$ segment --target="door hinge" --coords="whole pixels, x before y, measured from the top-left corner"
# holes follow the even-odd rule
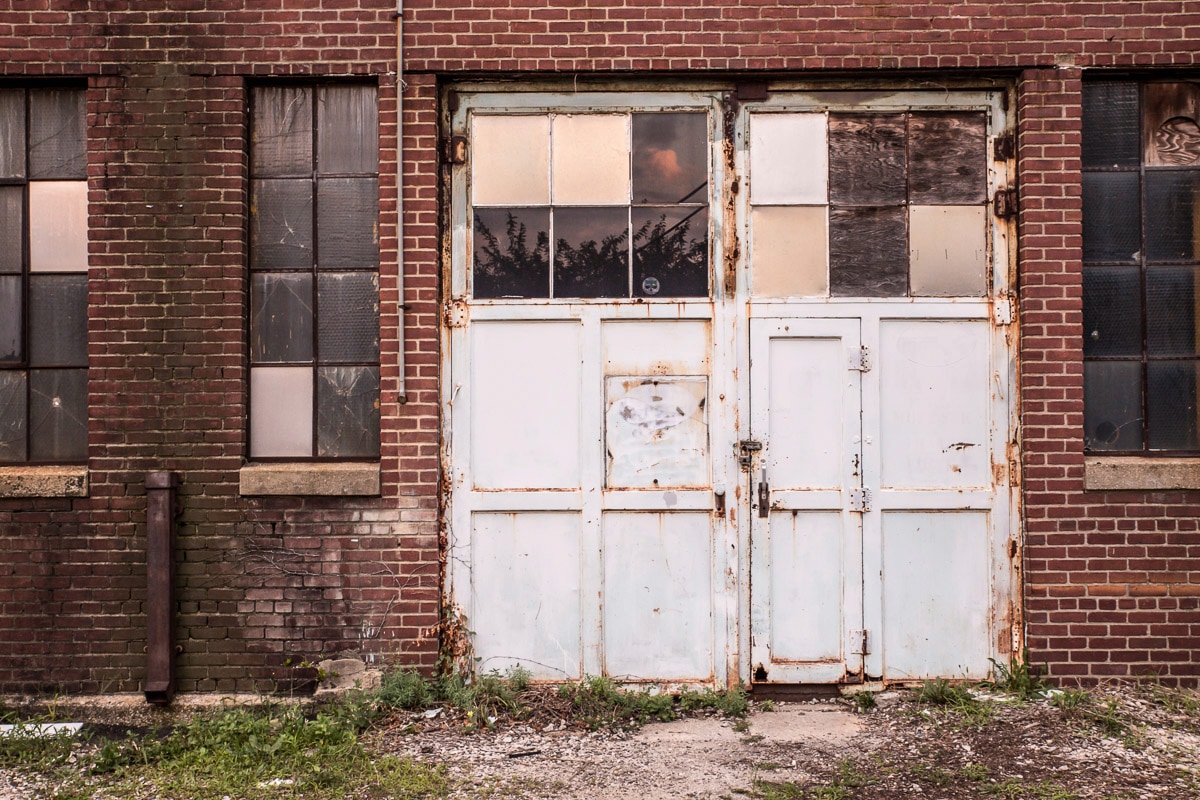
[[[444,310],[443,321],[447,328],[461,328],[466,326],[469,320],[469,307],[465,299],[457,298],[448,302]]]
[[[454,136],[443,141],[443,158],[445,162],[452,164],[466,164],[468,155],[468,139],[464,136]]]
[[[866,655],[870,654],[870,630],[851,630],[849,633],[849,650],[851,654],[858,655]]]
[[[1015,154],[1015,139],[1012,133],[1008,133],[994,139],[993,146],[993,150],[994,160],[1001,161],[1011,159]]]
[[[862,487],[851,488],[849,495],[849,510],[859,512],[869,511],[871,498],[870,490]]]
[[[993,306],[993,313],[994,323],[1001,326],[1011,324],[1013,320],[1013,307],[1011,297],[1003,296],[995,299]]]
[[[1016,189],[1002,189],[995,192],[993,199],[993,209],[995,216],[1002,219],[1006,219],[1015,216],[1018,212],[1018,194]]]
[[[872,367],[870,348],[866,345],[861,345],[856,352],[852,350],[848,358],[848,369],[856,371],[869,372]]]

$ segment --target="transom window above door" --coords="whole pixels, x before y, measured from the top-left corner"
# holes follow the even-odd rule
[[[706,297],[709,293],[709,129],[706,111],[505,115],[478,114],[471,124],[472,294],[475,298],[627,298]]]

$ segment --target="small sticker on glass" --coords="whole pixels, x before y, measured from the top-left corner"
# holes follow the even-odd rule
[[[654,295],[658,294],[661,288],[660,281],[654,277],[646,277],[641,284],[641,288],[646,295]]]

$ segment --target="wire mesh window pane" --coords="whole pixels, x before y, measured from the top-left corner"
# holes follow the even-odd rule
[[[1152,355],[1189,356],[1200,354],[1197,344],[1198,303],[1200,299],[1197,295],[1197,270],[1193,267],[1151,267],[1146,273],[1147,352]]]
[[[370,174],[378,171],[378,116],[374,86],[364,85],[320,86],[317,91],[318,110],[317,167],[320,174]]]
[[[25,91],[19,90],[0,90],[0,178],[24,178],[26,169],[26,140]]]
[[[1084,173],[1082,177],[1083,233],[1083,257],[1086,262],[1132,262],[1141,248],[1140,242],[1141,232],[1139,179],[1137,173]]]
[[[1094,450],[1137,450],[1142,448],[1142,381],[1140,361],[1093,361],[1084,363],[1084,411],[1085,447]]]
[[[82,90],[68,89],[30,90],[29,97],[29,179],[86,179],[85,94]]]
[[[374,178],[331,178],[317,180],[318,226],[318,265],[320,269],[368,268],[377,267],[379,260],[378,223],[378,180]]]
[[[23,303],[22,277],[18,275],[0,275],[0,364],[18,364],[22,358],[23,318]]]
[[[87,371],[83,369],[30,370],[30,459],[39,462],[60,462],[81,461],[87,457]]]
[[[251,359],[256,363],[312,362],[313,354],[313,326],[312,297],[313,279],[311,273],[257,273],[252,276],[251,293]]]
[[[1084,356],[1140,355],[1142,350],[1142,316],[1140,274],[1136,268],[1124,267],[1086,267],[1083,276]]]
[[[266,179],[253,181],[251,188],[251,268],[256,269],[310,269],[313,262],[313,193],[311,180],[305,179]]]
[[[1084,167],[1108,168],[1120,166],[1139,166],[1141,152],[1139,132],[1138,85],[1134,82],[1105,82],[1101,83],[1085,83],[1083,87],[1083,114],[1082,163]]]
[[[0,371],[0,462],[26,460],[27,434],[27,396],[26,373],[22,371]]]
[[[318,354],[320,362],[373,362],[379,359],[379,316],[378,277],[375,272],[354,272],[350,273],[322,273],[318,278]]]
[[[1148,364],[1147,381],[1148,446],[1153,450],[1194,450],[1200,447],[1197,437],[1197,366],[1195,361],[1152,361]]]
[[[23,267],[24,203],[24,187],[18,186],[0,186],[0,273],[20,273]]]
[[[1197,215],[1200,211],[1200,170],[1146,170],[1146,258],[1150,261],[1200,260],[1200,243],[1197,239]]]
[[[323,457],[378,457],[380,420],[379,399],[379,369],[375,367],[346,367],[321,367],[317,372],[317,453]]]
[[[479,298],[549,298],[549,209],[493,209],[475,208],[473,224],[473,261],[472,284],[474,297]]]
[[[29,362],[35,366],[87,366],[87,275],[38,275],[29,278]]]
[[[309,176],[312,171],[312,91],[310,87],[290,86],[264,86],[254,89],[253,102],[252,168],[254,176]]]

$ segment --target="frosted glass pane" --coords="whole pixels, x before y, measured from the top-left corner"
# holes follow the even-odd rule
[[[259,367],[251,370],[250,402],[250,457],[310,457],[312,453],[313,421],[313,369],[306,367]]]
[[[758,114],[750,118],[750,178],[751,202],[758,204],[825,204],[828,200],[827,178],[828,168],[828,152],[825,114],[816,113]]]
[[[52,181],[29,183],[29,214],[30,270],[36,272],[86,271],[88,267],[87,250],[87,181]]]
[[[823,296],[828,293],[827,244],[827,210],[824,206],[798,207],[753,207],[751,214],[752,236],[751,258],[752,264],[752,294],[757,297]]]
[[[630,166],[629,117],[622,115],[559,115],[554,118],[552,137],[552,196],[554,204],[624,204],[630,201]]]
[[[910,264],[910,290],[913,295],[938,296],[980,296],[986,293],[987,258],[986,227],[986,209],[982,206],[911,206],[909,214]]]
[[[471,160],[472,204],[477,205],[511,205],[544,204],[549,203],[549,118],[545,116],[475,116],[472,123]]]

